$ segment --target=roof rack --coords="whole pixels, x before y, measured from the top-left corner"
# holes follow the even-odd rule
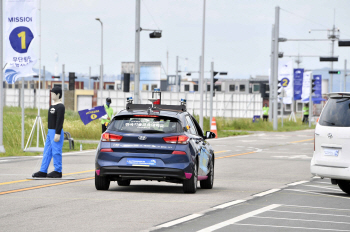
[[[152,109],[153,111],[157,111],[157,110],[161,111],[165,111],[182,112],[186,112],[186,105],[154,105],[153,109],[151,104],[134,104],[128,103],[126,106],[126,110],[130,111],[139,110],[145,110]]]

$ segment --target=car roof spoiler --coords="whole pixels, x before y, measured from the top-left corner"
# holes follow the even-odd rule
[[[148,111],[146,110],[152,109],[152,111],[164,111],[181,112],[186,112],[186,105],[154,105],[153,109],[152,106],[152,104],[134,104],[128,103],[126,106],[126,110],[128,111],[143,110]]]
[[[334,92],[332,93],[328,93],[328,95],[330,98],[339,97],[350,97],[350,92]]]

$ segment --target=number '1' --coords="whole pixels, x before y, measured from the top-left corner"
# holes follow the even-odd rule
[[[26,49],[26,35],[25,31],[23,31],[19,33],[18,36],[20,39],[21,37],[21,47],[22,49]]]

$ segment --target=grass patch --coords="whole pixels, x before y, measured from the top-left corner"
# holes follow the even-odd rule
[[[21,149],[21,108],[17,107],[4,107],[3,138],[3,142],[6,153],[0,153],[0,157],[9,156],[29,156],[42,154],[38,152],[23,152]],[[80,139],[99,140],[101,135],[101,125],[99,120],[94,121],[85,126],[80,119],[79,114],[76,112],[67,110],[65,114],[65,121],[62,130],[70,132],[72,137],[76,140]],[[25,143],[26,143],[37,115],[37,109],[29,109],[25,109]],[[45,133],[47,133],[47,128],[48,110],[41,110],[40,112],[43,123]],[[76,142],[74,150],[69,150],[69,146],[68,141],[64,141],[63,152],[74,151],[80,151],[80,143]],[[92,149],[96,149],[97,144],[89,144],[83,143],[83,150]],[[32,146],[36,146],[36,137],[37,133],[35,131]],[[39,146],[43,147],[42,137],[40,136]]]

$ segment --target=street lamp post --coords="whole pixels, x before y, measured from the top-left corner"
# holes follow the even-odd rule
[[[3,107],[4,101],[3,82],[3,66],[2,68],[3,62],[3,45],[2,41],[3,35],[3,19],[1,16],[0,21],[0,34],[1,38],[0,49],[0,62],[1,66],[0,81],[0,153],[5,153],[5,149],[3,145]],[[1,15],[3,12],[3,8],[2,10],[3,3],[2,5],[2,0],[0,0],[0,9]]]
[[[204,57],[205,39],[205,16],[206,0],[203,0],[203,16],[202,35],[202,46],[201,65],[201,69],[199,85],[200,97],[200,126],[203,130],[203,88],[204,70]]]
[[[101,18],[97,18],[95,19],[101,23],[101,58],[100,75],[100,82],[99,86],[100,92],[100,97],[101,101],[100,102],[102,106],[103,104],[102,94],[103,86],[102,88],[103,84],[103,24],[101,20],[99,19]]]

